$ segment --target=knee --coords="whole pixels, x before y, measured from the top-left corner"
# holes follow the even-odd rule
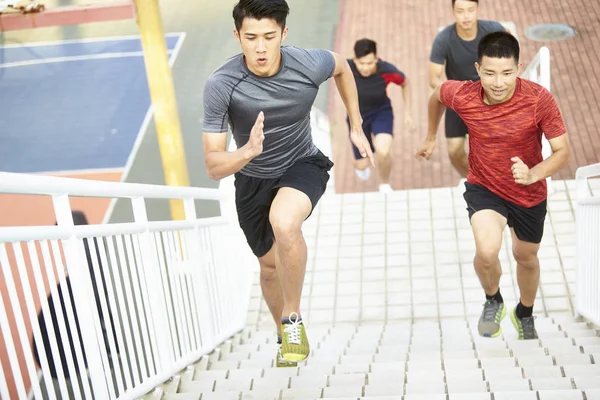
[[[259,262],[260,266],[260,278],[262,282],[269,282],[278,279],[277,271],[275,265],[268,264],[264,262]]]
[[[463,158],[466,154],[464,147],[460,146],[450,146],[452,147],[448,147],[448,154],[451,159],[459,159]]]
[[[297,236],[301,234],[301,221],[297,221],[292,215],[279,212],[271,212],[269,217],[270,221],[276,241],[284,245],[288,242],[293,241]]]
[[[377,147],[376,149],[375,156],[381,159],[386,159],[391,157],[391,148],[388,146],[380,146],[382,147]]]
[[[475,261],[475,265],[487,269],[493,267],[498,262],[499,248],[491,246],[484,246],[476,250]]]
[[[537,252],[526,251],[522,251],[513,249],[513,256],[518,266],[520,266],[529,269],[534,269],[539,268],[539,261],[537,256]]]
[[[369,159],[367,158],[362,158],[354,161],[355,170],[356,169],[363,171],[369,167]]]

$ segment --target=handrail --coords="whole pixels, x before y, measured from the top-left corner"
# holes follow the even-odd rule
[[[598,246],[600,242],[600,196],[593,193],[589,178],[600,177],[600,163],[578,168],[576,172],[577,205],[576,210],[576,238],[577,250],[576,254],[577,266],[576,297],[576,310],[578,314],[583,316],[596,325],[600,325],[600,250]]]
[[[0,193],[46,195],[52,196],[63,195],[108,198],[135,198],[140,197],[156,199],[190,198],[208,200],[224,200],[224,194],[217,189],[190,187],[163,186],[159,185],[100,181],[29,174],[0,172]]]

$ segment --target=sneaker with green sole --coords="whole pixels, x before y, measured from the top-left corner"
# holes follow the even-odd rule
[[[504,303],[500,303],[494,299],[485,301],[483,310],[478,323],[478,330],[480,335],[484,337],[498,337],[502,332],[500,323],[506,314],[506,310]]]
[[[276,368],[280,368],[297,367],[297,362],[295,361],[290,361],[283,358],[281,348],[281,344],[277,344],[277,353],[275,361],[275,364]]]
[[[300,316],[293,312],[289,317],[282,320],[282,341],[281,352],[283,358],[289,361],[301,361],[306,359],[310,352],[310,348],[305,329]]]
[[[516,308],[511,310],[510,315],[511,321],[517,332],[519,340],[525,340],[538,339],[538,335],[536,330],[534,321],[535,317],[526,317],[519,319],[516,314]]]

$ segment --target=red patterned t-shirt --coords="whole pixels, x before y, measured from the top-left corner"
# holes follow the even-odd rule
[[[456,111],[468,127],[469,137],[469,165],[468,182],[481,185],[504,199],[524,207],[533,207],[547,198],[546,180],[542,180],[528,186],[515,183],[512,173],[512,157],[518,157],[531,169],[543,160],[541,139],[543,134],[550,140],[566,133],[566,128],[556,102],[548,90],[536,83],[518,77],[515,91],[511,99],[503,103],[492,105],[486,104],[483,99],[483,89],[479,81],[445,81],[440,88],[440,98],[443,104]]]

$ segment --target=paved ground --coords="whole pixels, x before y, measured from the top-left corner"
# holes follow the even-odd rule
[[[558,173],[555,178],[562,179],[573,178],[577,167],[600,161],[600,144],[597,127],[600,117],[596,112],[599,96],[597,92],[598,79],[590,66],[598,64],[600,21],[600,3],[591,0],[566,3],[556,0],[534,0],[526,2],[511,0],[500,2],[482,2],[480,6],[480,18],[514,22],[522,47],[522,62],[526,67],[542,45],[547,45],[551,53],[552,92],[556,96],[567,125],[573,147],[573,157],[569,167]],[[354,40],[364,37],[370,37],[379,43],[381,57],[394,63],[407,74],[414,84],[414,115],[419,128],[413,135],[402,131],[401,119],[397,120],[395,128],[396,139],[393,147],[395,164],[392,174],[392,186],[396,189],[455,186],[459,177],[452,169],[445,153],[445,144],[440,129],[437,153],[429,163],[418,163],[413,156],[413,152],[423,139],[426,131],[426,104],[430,92],[427,81],[427,65],[432,41],[440,27],[452,22],[450,1],[424,2],[416,0],[375,0],[368,2],[357,0],[346,0],[342,6],[335,50],[351,57]],[[334,160],[336,164],[336,188],[338,192],[355,192],[376,190],[378,183],[374,177],[365,183],[356,178],[351,167],[352,157],[344,119],[343,105],[333,90],[328,111],[333,126],[334,144]],[[527,28],[538,23],[566,23],[577,29],[577,36],[561,42],[542,43],[530,40],[524,35]],[[401,90],[395,87],[388,90],[397,112],[402,110]]]

